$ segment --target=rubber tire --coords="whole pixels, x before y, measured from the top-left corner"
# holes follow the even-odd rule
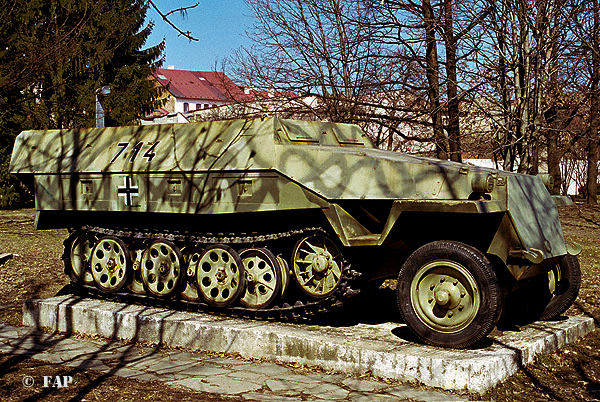
[[[501,315],[503,298],[503,293],[498,278],[490,262],[485,255],[478,250],[463,243],[443,240],[426,244],[412,253],[404,263],[399,273],[396,291],[396,295],[399,309],[404,321],[417,338],[430,345],[454,348],[466,348],[476,343],[485,337],[494,329]],[[434,330],[420,319],[414,309],[411,302],[411,288],[413,279],[421,267],[436,260],[450,260],[461,265],[471,273],[480,291],[480,307],[473,320],[466,328],[453,333],[445,333]]]
[[[559,263],[561,271],[560,293],[553,296],[546,306],[540,317],[541,320],[551,320],[563,314],[575,301],[578,296],[581,284],[581,274],[580,265],[577,257],[572,255],[567,255]]]

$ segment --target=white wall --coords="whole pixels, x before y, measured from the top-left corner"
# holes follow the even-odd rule
[[[226,104],[225,102],[222,102],[210,100],[203,100],[193,99],[177,98],[175,102],[175,108],[174,113],[184,113],[184,104],[188,102],[189,108],[188,112],[192,112],[192,111],[196,110],[196,105],[198,104],[202,105],[202,109],[206,108],[205,104],[206,105],[210,105],[211,108],[214,105],[220,106]]]
[[[561,162],[561,171],[563,176],[563,180],[568,184],[567,191],[567,195],[578,195],[578,187],[585,181],[585,177],[581,177],[585,171],[586,161],[572,161],[570,162],[576,166],[570,166],[565,162]],[[496,165],[492,159],[463,159],[463,163],[469,163],[476,166],[496,169]],[[503,171],[501,163],[499,164],[499,169]]]

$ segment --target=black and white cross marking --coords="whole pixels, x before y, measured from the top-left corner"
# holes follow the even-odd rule
[[[124,176],[124,185],[117,188],[118,196],[124,197],[126,207],[127,206],[133,206],[132,197],[139,196],[139,186],[132,186],[131,177],[127,176]]]

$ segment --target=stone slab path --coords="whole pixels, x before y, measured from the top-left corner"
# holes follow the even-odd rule
[[[38,360],[90,370],[95,370],[113,375],[145,381],[161,381],[169,385],[226,396],[238,396],[250,401],[363,401],[368,402],[391,401],[465,401],[466,399],[443,392],[421,389],[407,385],[393,385],[372,380],[360,379],[342,374],[329,374],[298,371],[291,367],[271,362],[239,359],[156,347],[103,339],[89,339],[41,332],[30,328],[0,325],[0,352],[15,355],[27,355]]]

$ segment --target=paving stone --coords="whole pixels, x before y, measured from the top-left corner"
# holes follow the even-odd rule
[[[96,354],[82,354],[80,350],[72,350],[58,351],[50,350],[52,351],[47,351],[42,354],[49,355],[53,355],[57,357],[64,362],[70,361],[92,359],[96,359],[100,360]]]
[[[190,362],[199,361],[202,359],[198,357],[199,356],[192,353],[186,352],[170,352],[166,354],[165,358],[171,361],[177,362],[178,361],[190,363]]]
[[[203,361],[230,367],[233,369],[246,369],[247,367],[252,365],[252,363],[247,361],[229,358],[213,357],[202,358]]]
[[[25,355],[34,356],[43,352],[47,350],[47,349],[42,347],[38,348],[22,348],[13,346],[12,349],[11,354],[16,355]]]
[[[351,392],[348,397],[348,401],[353,402],[397,402],[401,400],[408,400],[406,399],[399,399],[398,396],[393,396],[385,394],[377,394],[366,392]]]
[[[349,394],[349,391],[335,384],[331,384],[326,382],[322,382],[316,386],[309,389],[309,393],[315,397],[326,400],[341,400],[347,398]],[[323,379],[326,381],[326,378]]]
[[[151,375],[144,371],[138,370],[133,369],[129,367],[111,367],[109,371],[112,375],[117,375],[121,377],[138,379],[142,375]],[[159,379],[159,376],[155,376],[153,374],[152,376],[157,378],[155,379]]]
[[[50,350],[54,352],[68,351],[77,350],[81,350],[82,346],[82,343],[74,340],[63,340],[58,343],[52,346]],[[96,345],[91,345],[85,344],[86,349],[91,348],[92,348]]]
[[[144,353],[140,353],[140,349],[134,345],[120,345],[114,344],[112,345],[106,344],[101,347],[102,352],[113,353],[118,354],[119,358],[123,360],[129,358],[133,358],[141,356],[151,353],[151,352]]]
[[[297,396],[289,396],[277,395],[265,393],[250,392],[245,394],[244,393],[244,398],[250,400],[264,402],[275,402],[288,401],[293,402],[298,401]]]
[[[182,376],[199,377],[219,375],[224,375],[230,373],[231,371],[223,368],[206,365],[202,363],[195,363],[178,372],[177,374]]]
[[[18,339],[22,337],[23,337],[22,331],[19,331],[14,328],[16,327],[12,327],[4,326],[0,325],[0,337],[4,339]]]
[[[204,379],[194,378],[187,378],[183,379],[171,381],[167,381],[166,384],[176,386],[180,386],[198,391],[208,392],[213,393],[221,393],[221,387],[217,384],[213,384]]]
[[[64,363],[72,367],[77,367],[77,368],[93,370],[106,372],[110,370],[110,367],[106,365],[100,361],[93,359],[89,360],[77,361],[66,362]]]
[[[94,360],[100,361],[104,358],[107,358],[111,355],[103,355],[95,351],[90,351],[88,352],[84,350],[70,350],[72,351],[67,351],[56,353],[64,357],[65,361],[79,362],[83,361]],[[48,351],[48,353],[52,353],[52,351]]]
[[[275,392],[283,391],[288,390],[297,390],[301,391],[306,389],[306,383],[289,380],[283,379],[267,379],[264,384],[270,389]]]
[[[320,384],[321,380],[312,376],[296,374],[278,374],[280,375],[273,376],[273,378],[285,381],[295,382],[305,384],[305,386],[315,386]]]
[[[151,373],[141,372],[138,374],[136,374],[132,372],[127,375],[128,378],[134,379],[142,381],[165,381],[164,377],[156,375]]]
[[[289,368],[283,367],[276,364],[270,363],[265,362],[257,365],[251,365],[247,366],[245,370],[249,372],[267,375],[270,376],[275,376],[283,374],[288,374],[292,371]]]
[[[237,370],[232,370],[226,375],[233,379],[243,381],[251,382],[260,385],[264,385],[269,377],[269,376],[263,374],[259,374],[247,371]]]
[[[10,353],[15,349],[14,346],[11,345],[3,342],[0,342],[0,352],[6,353]]]
[[[457,396],[445,394],[441,392],[422,390],[414,388],[407,386],[398,386],[386,390],[386,393],[393,395],[397,397],[408,398],[419,401],[434,402],[459,402],[466,401],[466,399]]]
[[[352,390],[357,391],[362,391],[367,392],[378,391],[386,387],[387,385],[373,381],[364,380],[349,378],[342,381],[342,385],[343,384]]]
[[[245,393],[258,390],[262,388],[262,383],[259,384],[248,381],[245,381],[233,378],[229,376],[215,376],[207,378],[211,383],[220,385],[224,393],[232,395],[236,394]]]
[[[287,401],[291,402],[306,401],[318,401],[318,398],[307,398],[305,395],[302,400],[299,394],[291,395],[283,395],[279,394],[275,395],[273,394],[253,392],[248,393],[244,394],[244,398],[250,400],[264,402],[276,402]]]
[[[142,370],[146,371],[150,367],[152,363],[144,358],[140,358],[130,359],[119,360],[121,359],[105,360],[106,364],[110,366],[126,366],[133,369],[138,370]]]
[[[165,374],[169,374],[178,373],[189,368],[189,363],[183,362],[174,362],[164,358],[153,364],[148,368],[149,371],[154,372],[161,375]]]
[[[10,344],[22,350],[33,351],[43,351],[49,349],[49,346],[34,339],[30,338],[26,338],[20,341],[14,341]]]
[[[223,376],[218,377],[210,377],[201,379],[199,378],[189,378],[167,382],[168,384],[173,385],[181,386],[200,391],[223,394],[230,395],[243,394],[260,389],[259,385],[236,380]]]
[[[60,354],[49,352],[43,352],[45,353],[41,353],[34,355],[35,359],[59,364],[68,363],[70,359],[66,358]]]

